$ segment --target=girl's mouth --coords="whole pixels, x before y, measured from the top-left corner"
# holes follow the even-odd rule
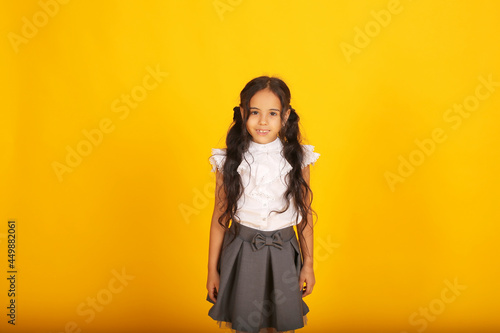
[[[267,135],[269,132],[269,130],[256,130],[256,132],[260,135]]]

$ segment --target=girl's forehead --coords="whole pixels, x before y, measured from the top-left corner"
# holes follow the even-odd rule
[[[255,107],[259,108],[259,105],[264,106],[273,106],[280,108],[281,104],[280,99],[273,92],[268,89],[264,89],[259,91],[254,94],[250,100],[250,107]]]

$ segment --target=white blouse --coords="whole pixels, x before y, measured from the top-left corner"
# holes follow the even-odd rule
[[[243,159],[237,170],[241,177],[244,190],[237,204],[238,208],[235,219],[242,224],[252,228],[265,231],[276,230],[295,225],[297,214],[292,202],[287,210],[280,214],[271,211],[284,209],[286,201],[283,197],[287,187],[284,179],[292,167],[282,154],[283,144],[278,136],[273,142],[262,144],[251,141],[248,149],[244,154]],[[222,173],[225,160],[226,149],[219,149],[213,148],[210,160],[213,173],[217,169]],[[304,152],[304,157],[302,163],[302,169],[311,163],[314,164],[321,154],[313,152],[315,146],[309,145],[302,145]]]

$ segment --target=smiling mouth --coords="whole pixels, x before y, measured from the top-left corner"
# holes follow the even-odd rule
[[[266,133],[270,131],[271,130],[256,130],[257,132],[262,133]]]

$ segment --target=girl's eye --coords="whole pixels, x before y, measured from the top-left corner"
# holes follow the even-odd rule
[[[259,112],[255,111],[251,111],[250,114],[256,114]]]
[[[277,113],[275,112],[271,112],[272,117],[273,116],[277,115]]]

